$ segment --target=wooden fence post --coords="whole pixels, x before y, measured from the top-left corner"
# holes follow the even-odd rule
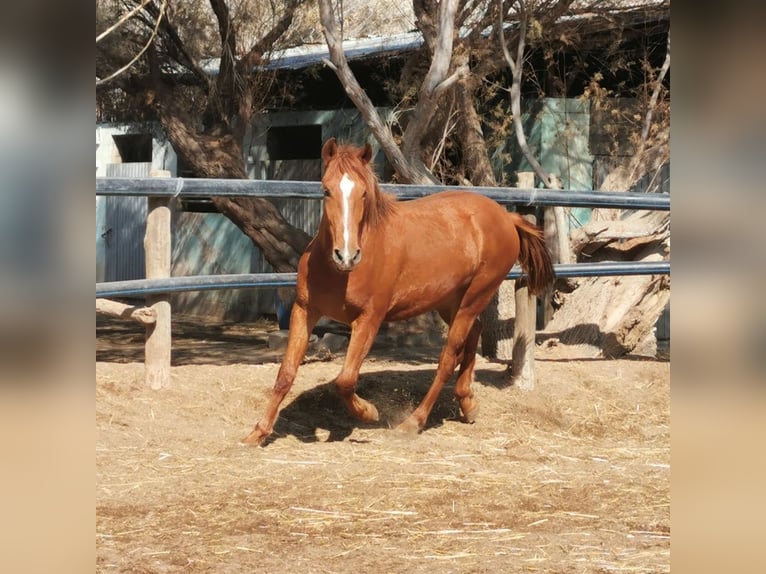
[[[569,243],[567,217],[565,208],[557,206],[543,208],[542,224],[544,229],[545,242],[550,251],[554,263],[571,263],[572,258]],[[553,316],[552,298],[554,289],[551,285],[542,298],[541,328],[544,328]],[[562,186],[561,177],[550,173],[549,189],[561,190]]]
[[[156,316],[156,321],[146,327],[145,353],[145,382],[151,389],[160,389],[170,384],[171,344],[171,317],[170,294],[153,294],[146,296],[146,306],[152,309]],[[146,279],[170,277],[171,265],[171,214],[169,198],[149,197],[147,201],[147,210],[146,231],[144,242]],[[152,170],[151,177],[170,177],[170,172],[163,170]]]
[[[511,384],[524,391],[533,389],[535,385],[534,357],[536,326],[536,297],[530,295],[526,280],[515,280],[515,316],[511,371]],[[518,184],[520,188],[534,188],[534,172],[520,172],[517,174],[519,179]],[[532,215],[523,215],[529,222],[536,223],[536,217]]]

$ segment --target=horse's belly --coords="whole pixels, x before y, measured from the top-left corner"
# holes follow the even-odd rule
[[[432,310],[435,308],[433,307],[408,307],[406,308],[400,308],[392,310],[385,316],[384,320],[389,322],[406,320],[417,316]]]
[[[408,319],[429,311],[446,307],[451,307],[455,301],[461,298],[466,286],[470,283],[470,278],[454,274],[440,276],[438,281],[427,281],[403,283],[410,286],[406,289],[400,289],[395,293],[385,319],[387,321],[395,321]]]

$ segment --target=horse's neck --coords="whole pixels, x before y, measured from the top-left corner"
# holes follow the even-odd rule
[[[332,247],[332,238],[327,220],[325,215],[323,214],[318,225],[316,235],[316,242],[324,248],[329,249]]]

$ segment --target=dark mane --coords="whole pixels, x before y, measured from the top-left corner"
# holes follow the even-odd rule
[[[394,195],[384,192],[380,189],[378,179],[373,169],[372,163],[363,164],[360,158],[361,148],[350,145],[341,145],[338,149],[337,155],[332,163],[333,167],[338,170],[336,177],[345,172],[353,173],[359,178],[365,181],[368,192],[364,215],[364,223],[374,227],[385,221],[396,209],[397,199]]]

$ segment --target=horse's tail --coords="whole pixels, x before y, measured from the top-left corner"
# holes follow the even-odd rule
[[[519,262],[527,277],[528,287],[533,295],[542,295],[547,288],[551,286],[555,278],[555,274],[550,252],[544,241],[543,231],[539,228],[526,220],[518,213],[510,212],[519,236],[520,242]]]

